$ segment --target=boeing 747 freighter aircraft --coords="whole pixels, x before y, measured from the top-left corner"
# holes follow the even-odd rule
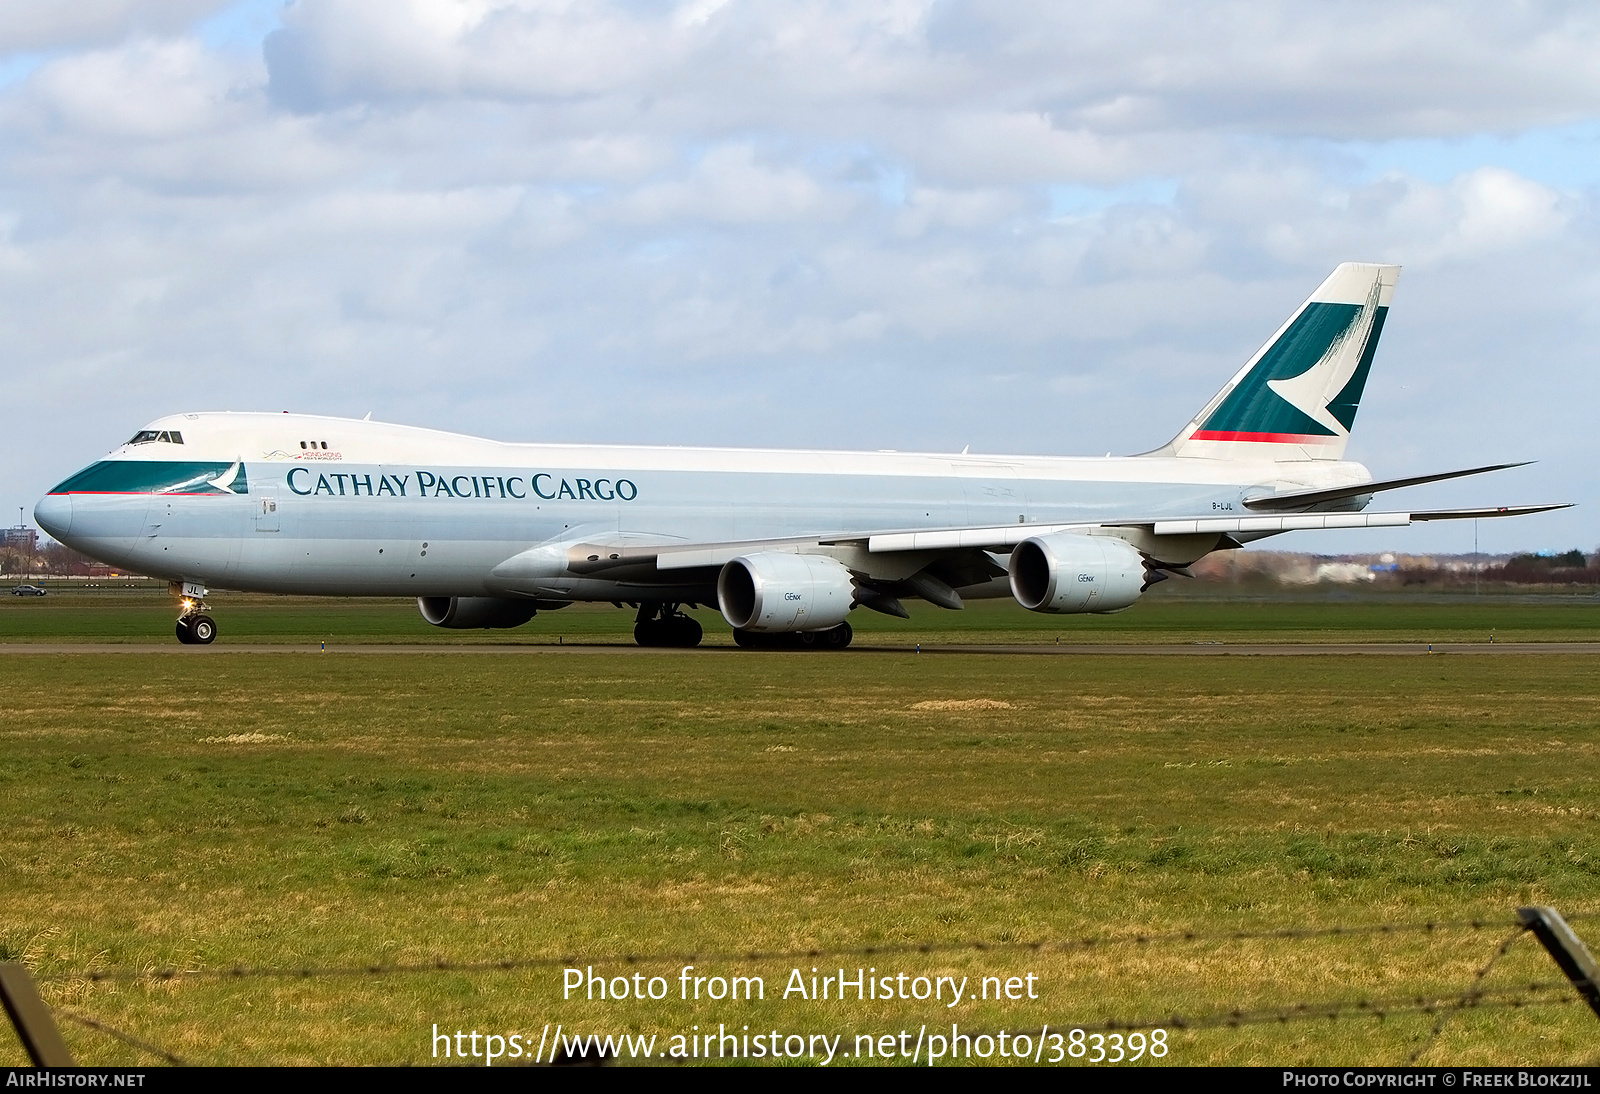
[[[281,413],[185,413],[152,422],[107,456],[59,484],[34,509],[39,526],[55,538],[108,564],[170,580],[183,605],[176,635],[186,643],[210,643],[218,629],[204,602],[207,587],[299,594],[414,596],[426,621],[447,628],[510,628],[576,601],[612,602],[637,608],[636,640],[642,645],[694,646],[703,632],[683,606],[716,605],[742,646],[845,647],[852,637],[848,616],[857,606],[904,617],[906,596],[958,610],[968,598],[1010,596],[1030,611],[1103,614],[1127,608],[1150,586],[1212,552],[1291,530],[1401,526],[1413,521],[1515,515],[1560,507],[1366,512],[1379,491],[1495,470],[1507,464],[1382,481],[1343,457],[1399,272],[1397,266],[1344,263],[1167,445],[1139,456],[1095,458],[513,444],[384,423]]]

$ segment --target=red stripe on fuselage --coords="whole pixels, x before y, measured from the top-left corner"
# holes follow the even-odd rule
[[[140,491],[94,491],[74,490],[63,493],[53,491],[49,496],[91,495],[96,496],[203,497],[246,496],[225,492],[210,491],[200,492],[162,492]]]
[[[1315,445],[1329,443],[1340,439],[1336,436],[1302,435],[1296,434],[1209,430],[1198,430],[1191,436],[1191,440],[1234,441],[1286,444],[1306,444]]]

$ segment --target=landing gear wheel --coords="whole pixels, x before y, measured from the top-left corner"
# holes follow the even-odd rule
[[[825,630],[802,632],[789,636],[793,641],[789,644],[805,650],[838,650],[846,648],[853,638],[853,630],[847,622]]]
[[[211,617],[199,613],[180,618],[176,625],[176,636],[182,644],[211,644],[215,639],[217,631],[215,623]]]
[[[736,644],[744,649],[831,650],[843,649],[849,645],[853,637],[853,631],[848,623],[842,623],[835,627],[819,631],[764,633],[735,628],[733,635]]]
[[[694,619],[686,615],[675,616],[670,622],[673,641],[669,644],[679,648],[693,648],[699,645],[703,636],[703,627]]]
[[[849,646],[853,638],[853,630],[847,621],[831,629],[817,633],[817,648],[836,650],[840,650]]]
[[[703,636],[703,628],[694,618],[675,610],[676,606],[663,605],[650,609],[649,615],[643,607],[634,629],[636,643],[642,647],[663,648],[692,648],[699,645]]]
[[[795,650],[808,648],[813,636],[807,633],[791,632],[765,633],[736,628],[733,633],[736,644],[745,649],[768,650],[788,649]]]
[[[693,648],[699,644],[703,633],[699,624],[691,618],[680,617],[666,620],[650,620],[636,624],[634,631],[636,643],[642,647],[663,648]]]

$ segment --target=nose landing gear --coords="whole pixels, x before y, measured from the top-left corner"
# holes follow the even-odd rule
[[[176,636],[182,644],[210,644],[215,640],[217,632],[216,622],[208,613],[208,608],[204,601],[207,589],[194,582],[173,582],[169,589],[180,599],[180,615],[176,624]]]
[[[197,611],[178,618],[176,626],[176,635],[179,641],[186,644],[210,644],[216,638],[216,628],[214,620],[209,616]]]

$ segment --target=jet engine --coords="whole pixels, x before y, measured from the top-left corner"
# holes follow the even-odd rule
[[[449,629],[469,629],[512,628],[526,624],[537,612],[537,601],[484,597],[419,597],[417,601],[422,616],[431,625]]]
[[[825,630],[843,623],[856,602],[852,576],[845,566],[831,557],[768,551],[742,556],[725,564],[719,576],[717,586],[719,607],[725,620],[737,630],[758,633],[783,633]]]
[[[1010,585],[1016,601],[1029,610],[1054,613],[1110,613],[1130,607],[1146,587],[1146,572],[1141,554],[1126,542],[1115,537],[1062,533],[1031,537],[1013,549],[1009,567]]]

